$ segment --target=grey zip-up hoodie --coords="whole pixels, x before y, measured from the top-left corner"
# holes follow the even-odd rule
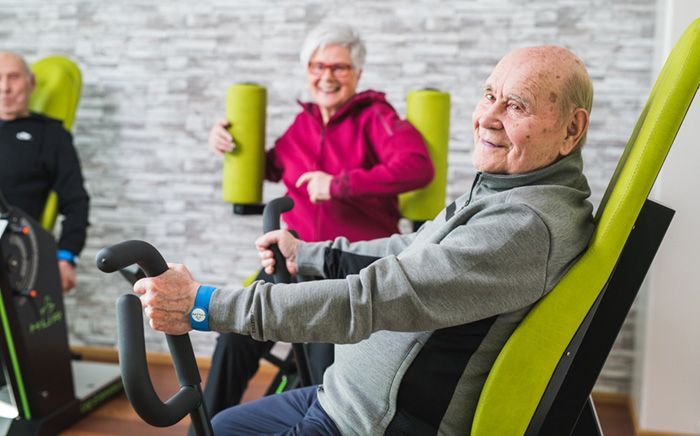
[[[532,305],[556,285],[575,258],[584,250],[593,231],[592,206],[586,199],[591,193],[582,171],[582,159],[579,150],[545,168],[521,175],[478,174],[470,193],[464,194],[416,233],[351,244],[341,237],[332,242],[299,244],[297,258],[299,273],[334,279],[287,285],[257,282],[244,289],[215,291],[210,304],[210,325],[213,330],[246,333],[258,340],[335,342],[336,346],[335,362],[326,372],[317,396],[322,406],[344,435],[429,434],[468,435],[481,387],[501,347]]]

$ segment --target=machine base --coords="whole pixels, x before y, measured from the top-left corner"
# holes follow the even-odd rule
[[[74,391],[77,398],[57,410],[49,416],[29,420],[19,419],[17,409],[12,403],[10,393],[7,386],[0,387],[0,434],[15,435],[54,435],[63,430],[111,398],[121,393],[123,389],[119,367],[117,364],[81,361],[71,361],[74,384]]]

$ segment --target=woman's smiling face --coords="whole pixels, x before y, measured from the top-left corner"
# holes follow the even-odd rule
[[[345,47],[334,44],[317,49],[312,56],[307,69],[307,77],[312,97],[319,106],[325,121],[329,118],[346,102],[355,94],[361,71],[354,68],[350,52]]]

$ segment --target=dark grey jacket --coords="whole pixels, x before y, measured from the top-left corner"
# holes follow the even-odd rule
[[[593,231],[592,206],[587,200],[590,190],[583,174],[580,151],[546,168],[522,175],[479,174],[470,192],[459,198],[416,233],[350,244],[343,237],[327,243],[300,244],[297,261],[301,274],[343,278],[290,285],[274,285],[258,282],[244,289],[216,291],[210,305],[211,329],[248,334],[259,340],[335,342],[336,346],[335,363],[325,372],[323,385],[319,390],[319,402],[344,434],[431,434],[468,435],[476,403],[491,365],[502,346],[532,305],[556,285],[575,258],[584,250]]]

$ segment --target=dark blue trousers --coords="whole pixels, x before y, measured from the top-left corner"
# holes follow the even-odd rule
[[[214,416],[212,423],[215,436],[242,435],[269,435],[340,436],[339,430],[317,401],[317,386],[312,386],[265,397],[258,400],[223,410]]]

